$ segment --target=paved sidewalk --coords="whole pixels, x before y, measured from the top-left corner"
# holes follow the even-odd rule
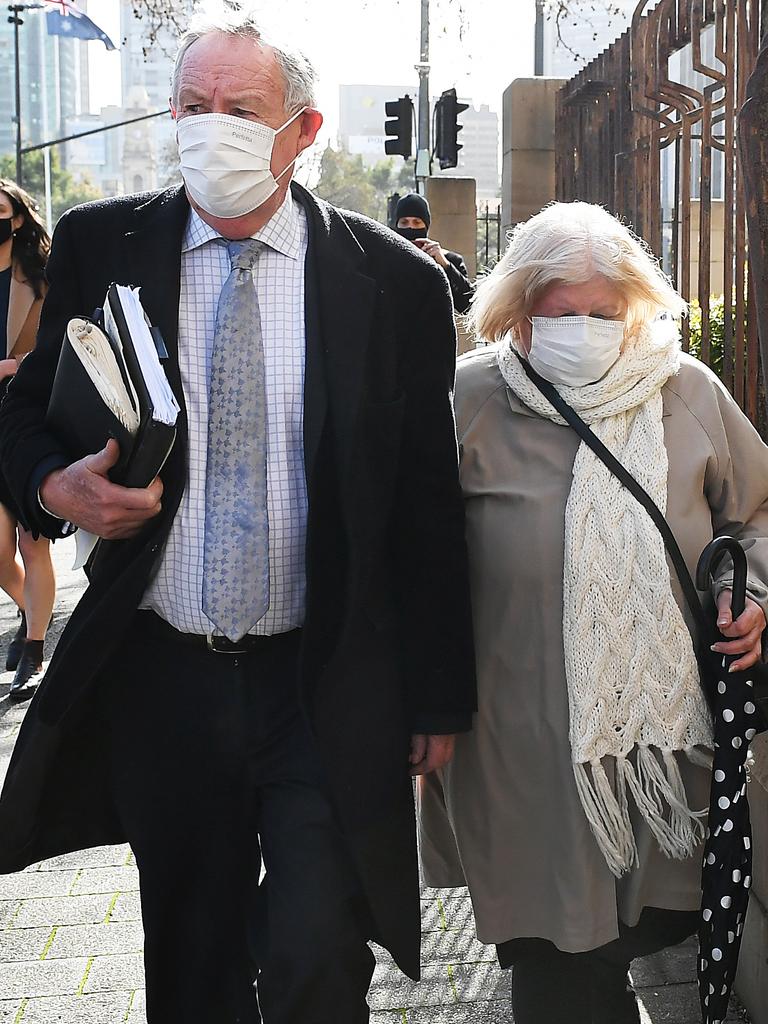
[[[83,851],[41,863],[18,875],[0,876],[0,1024],[145,1024],[141,947],[143,942],[136,868],[128,846]],[[370,996],[374,1024],[511,1024],[510,976],[496,967],[493,950],[475,941],[470,904],[465,890],[424,890],[422,904],[424,928],[423,980],[417,985],[402,976],[384,951],[376,949],[378,963]],[[690,943],[637,963],[633,976],[643,1004],[644,1024],[700,1024],[695,981],[695,946]],[[69,541],[54,546],[60,586],[52,635],[58,636],[85,583],[81,574],[66,571],[72,560],[73,543]],[[0,775],[4,774],[26,705],[10,705],[6,697],[10,674],[0,674]],[[4,596],[0,601],[0,652],[4,651],[16,627],[11,604]],[[734,1006],[728,1022],[748,1021]]]

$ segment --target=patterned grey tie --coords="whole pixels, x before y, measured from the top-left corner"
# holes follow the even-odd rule
[[[269,609],[269,530],[267,504],[267,415],[264,358],[259,305],[252,274],[253,265],[265,247],[264,242],[250,239],[227,243],[232,269],[222,289],[218,303],[211,365],[205,509],[203,611],[221,633],[231,640],[240,640]]]

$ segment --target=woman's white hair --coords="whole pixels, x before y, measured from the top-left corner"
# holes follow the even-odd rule
[[[560,203],[556,201],[513,230],[506,252],[494,269],[478,286],[469,317],[477,336],[487,341],[498,341],[529,315],[537,299],[553,284],[582,284],[598,274],[607,278],[622,295],[627,305],[627,337],[665,312],[677,317],[685,313],[687,305],[668,280],[648,246],[602,207],[584,202]]]
[[[315,85],[316,75],[313,65],[301,50],[285,42],[274,28],[265,29],[256,9],[245,4],[235,4],[220,0],[203,0],[194,9],[188,28],[182,37],[175,59],[171,81],[171,92],[174,104],[177,103],[180,72],[186,52],[199,39],[210,34],[221,33],[252,39],[273,48],[277,62],[282,71],[285,84],[285,110],[290,115],[303,107],[315,107]]]

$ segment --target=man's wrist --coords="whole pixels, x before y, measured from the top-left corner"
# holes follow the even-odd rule
[[[66,468],[67,462],[59,456],[50,456],[35,469],[28,483],[27,500],[30,514],[39,525],[40,530],[48,537],[67,536],[75,531],[76,526],[53,510],[55,503],[50,496],[49,483],[52,477]]]
[[[64,537],[68,536],[75,532],[77,528],[71,521],[62,519],[62,517],[51,511],[45,504],[41,495],[42,487],[38,488],[37,497],[39,507],[46,515],[58,521],[61,525],[61,536]]]

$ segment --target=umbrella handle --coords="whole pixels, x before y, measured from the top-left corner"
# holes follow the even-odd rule
[[[699,591],[706,591],[720,561],[728,553],[732,559],[734,572],[732,587],[731,609],[733,621],[743,613],[746,603],[747,559],[742,546],[738,540],[729,536],[721,536],[713,540],[705,547],[698,561],[696,572],[696,586]]]

